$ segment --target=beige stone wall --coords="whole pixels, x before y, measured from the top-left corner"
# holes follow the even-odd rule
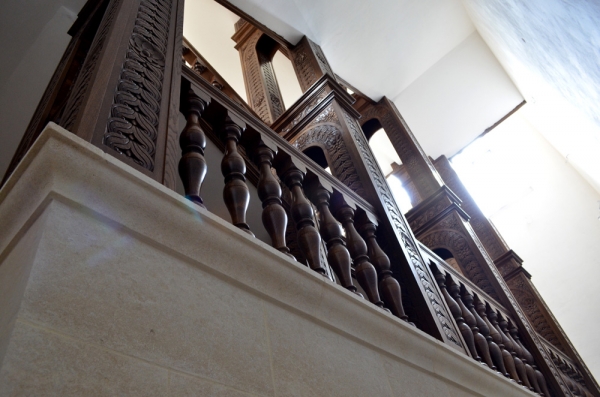
[[[52,126],[44,134],[0,193],[0,355],[0,396],[423,396],[528,395],[527,391],[334,284],[141,175],[66,132]]]

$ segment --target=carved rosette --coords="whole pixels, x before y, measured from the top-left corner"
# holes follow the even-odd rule
[[[168,43],[172,0],[142,0],[139,8],[127,53],[111,108],[111,113],[103,140],[105,145],[131,158],[134,162],[151,171],[154,169],[156,143],[165,66],[165,55]]]

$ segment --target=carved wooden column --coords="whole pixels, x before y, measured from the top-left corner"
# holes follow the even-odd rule
[[[69,95],[74,82],[82,71],[82,65],[96,35],[110,0],[94,1],[88,1],[78,14],[77,19],[68,32],[72,37],[37,107],[2,180],[1,187],[11,174],[42,131],[49,122],[54,122],[62,126],[61,121]]]
[[[273,57],[277,50],[283,48],[274,40],[250,23],[236,25],[236,31],[232,38],[236,43],[235,49],[239,50],[246,89],[248,103],[263,121],[270,126],[285,110],[284,105],[272,64]]]
[[[429,158],[423,150],[393,102],[384,96],[379,102],[370,105],[361,109],[361,124],[369,138],[378,127],[382,127],[390,140],[412,182],[419,197],[425,199],[436,193],[444,184],[440,176]]]
[[[183,0],[111,0],[69,97],[61,122],[62,126],[94,144],[108,153],[149,176],[174,189],[177,176],[179,93],[181,81],[181,49],[183,18]]]
[[[301,87],[302,91],[305,92],[324,75],[328,74],[335,79],[335,75],[332,70],[320,46],[304,36],[296,46],[291,50],[292,58],[292,62]]]
[[[465,351],[465,347],[453,318],[439,289],[422,256],[417,243],[406,221],[394,200],[391,192],[357,121],[359,115],[351,106],[353,99],[340,84],[326,73],[307,90],[294,106],[290,109],[271,127],[300,150],[305,150],[313,146],[319,146],[323,151],[333,175],[352,190],[358,196],[373,206],[381,222],[378,228],[378,233],[388,253],[394,278],[402,281],[408,304],[404,301],[406,313],[416,326],[461,351]]]

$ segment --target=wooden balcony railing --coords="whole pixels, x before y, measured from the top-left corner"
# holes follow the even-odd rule
[[[364,292],[365,298],[378,307],[387,309],[403,320],[408,320],[403,308],[400,285],[391,272],[389,258],[377,243],[378,218],[373,207],[367,202],[300,152],[259,120],[231,95],[212,84],[198,72],[184,65],[182,83],[181,110],[187,122],[180,139],[182,155],[179,165],[179,172],[183,182],[186,198],[203,206],[201,187],[207,171],[204,156],[207,128],[210,135],[221,140],[225,149],[221,167],[224,179],[223,196],[233,224],[248,233],[253,234],[245,219],[250,195],[246,180],[247,168],[255,168],[258,174],[257,191],[263,207],[262,220],[274,248],[306,264],[317,273],[328,276],[327,267],[332,267],[334,274],[333,280],[354,293]],[[293,257],[286,237],[288,219],[296,229],[294,238],[300,258]],[[326,247],[326,259],[320,254],[322,242]],[[354,284],[353,275],[360,285]]]

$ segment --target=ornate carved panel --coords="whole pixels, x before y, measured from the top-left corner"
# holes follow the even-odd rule
[[[155,155],[158,124],[162,97],[162,90],[166,61],[165,56],[170,28],[171,0],[142,0],[137,14],[133,33],[130,39],[126,57],[111,108],[111,116],[108,121],[103,143],[107,146],[125,155],[144,168],[153,171],[155,164]]]
[[[292,51],[292,60],[301,88],[303,92],[307,91],[312,85],[326,73],[335,78],[334,74],[321,48],[316,44],[306,37],[303,38]]]
[[[321,124],[315,127],[311,127],[299,134],[297,139],[292,143],[295,147],[302,151],[311,146],[317,145],[325,149],[329,165],[334,176],[335,176],[347,186],[361,196],[365,196],[365,191],[359,178],[343,140],[339,126],[329,124]],[[314,120],[337,119],[331,105]]]
[[[83,104],[85,96],[89,94],[89,86],[93,77],[97,72],[97,64],[105,46],[109,32],[123,0],[112,0],[99,27],[88,53],[89,54],[82,67],[82,71],[78,77],[64,111],[60,125],[66,129],[72,131],[80,114],[80,110]]]
[[[555,334],[552,328],[548,323],[544,315],[540,309],[536,297],[531,290],[530,282],[524,274],[520,274],[507,281],[509,287],[519,304],[533,325],[537,333],[557,348],[564,352],[564,348]]]

